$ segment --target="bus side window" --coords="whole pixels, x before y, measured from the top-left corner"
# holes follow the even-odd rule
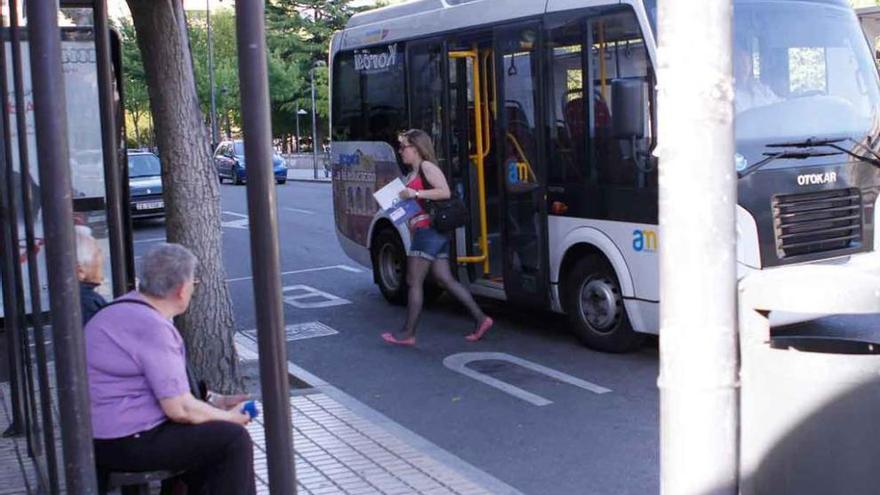
[[[585,183],[587,175],[586,147],[588,135],[586,106],[583,96],[584,75],[583,62],[583,19],[579,19],[549,30],[548,41],[548,58],[550,62],[550,85],[547,104],[548,113],[551,117],[549,149],[552,158],[549,162],[548,176],[551,183]]]
[[[333,125],[332,136],[335,141],[357,140],[364,136],[362,112],[363,100],[361,79],[358,72],[354,70],[354,52],[340,52],[334,56],[333,100],[332,109],[334,114],[332,121]]]
[[[409,44],[408,70],[410,74],[410,103],[411,127],[423,130],[432,137],[439,164],[444,170],[446,166],[446,147],[443,132],[442,112],[444,111],[443,96],[444,92],[442,74],[442,64],[446,62],[443,45],[437,42],[431,43]]]
[[[628,8],[615,13],[593,18],[590,23],[592,44],[589,61],[594,95],[594,115],[592,132],[596,179],[599,185],[623,188],[633,188],[656,187],[656,169],[647,171],[645,166],[639,167],[631,144],[617,139],[613,134],[615,116],[611,113],[612,81],[619,78],[637,79],[650,83],[650,65],[643,37],[635,14]],[[649,131],[637,144],[637,151],[646,152],[651,138]],[[652,117],[646,110],[648,123]]]
[[[402,54],[403,44],[397,43],[390,45],[373,47],[352,52],[339,52],[334,59],[335,70],[334,87],[333,122],[334,126],[333,133],[335,140],[367,141],[384,141],[396,149],[398,133],[407,127],[404,63]]]

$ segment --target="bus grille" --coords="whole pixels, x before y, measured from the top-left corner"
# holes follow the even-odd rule
[[[780,259],[812,254],[844,250],[860,246],[862,239],[862,205],[860,191],[855,188],[808,193],[773,196],[772,204],[777,253]]]

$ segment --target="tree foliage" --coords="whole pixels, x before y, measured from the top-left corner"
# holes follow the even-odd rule
[[[124,104],[128,117],[128,145],[132,147],[152,146],[154,144],[151,122],[149,115],[150,108],[149,97],[142,59],[137,44],[137,39],[134,26],[130,18],[123,18],[114,22],[114,27],[119,34],[121,42],[121,55],[123,71],[123,79]]]
[[[270,54],[270,96],[272,101],[273,127],[277,133],[290,134],[294,127],[297,109],[311,110],[311,82],[314,75],[316,109],[319,119],[319,128],[324,128],[329,116],[328,68],[326,64],[330,42],[334,32],[343,29],[348,19],[358,10],[350,6],[350,0],[270,0],[266,5],[267,44]],[[311,126],[310,114],[304,121],[304,125]]]
[[[350,6],[351,0],[267,0],[266,19],[269,81],[273,131],[277,138],[295,134],[297,109],[302,109],[308,113],[299,120],[303,134],[311,133],[311,76],[314,69],[315,92],[319,134],[325,135],[329,114],[329,73],[326,65],[330,41],[334,32],[342,29],[350,16],[359,10]],[[228,134],[237,137],[241,120],[234,10],[228,8],[212,9],[210,17],[213,50],[214,82],[219,139]],[[118,26],[123,42],[126,102],[130,122],[136,122],[130,132],[130,143],[147,144],[152,142],[148,121],[144,118],[149,108],[147,88],[133,27],[129,19],[122,19]],[[187,11],[187,26],[199,102],[205,116],[205,125],[210,123],[211,88],[209,75],[207,22],[206,11]]]

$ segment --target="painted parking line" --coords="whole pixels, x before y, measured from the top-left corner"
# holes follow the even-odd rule
[[[352,273],[362,273],[364,270],[346,265],[331,265],[327,266],[305,269],[282,272],[280,275],[288,275],[306,273],[330,270],[340,270]],[[233,282],[250,280],[254,277],[248,276],[246,277],[240,277],[227,279],[227,282]]]
[[[314,211],[302,209],[287,207],[282,208],[287,211],[289,211],[297,213],[301,213],[305,214],[314,215],[315,213]]]
[[[240,229],[244,230],[248,230],[249,227],[248,216],[246,215],[230,211],[223,211],[222,214],[237,217],[235,220],[225,221],[221,221],[221,227]]]
[[[490,352],[466,352],[450,355],[444,359],[443,363],[447,368],[484,383],[506,393],[537,406],[544,406],[554,403],[541,396],[537,395],[498,379],[467,367],[469,363],[480,361],[504,361],[553,378],[558,381],[572,385],[597,394],[605,394],[612,390],[535,363],[506,353]]]
[[[162,238],[151,238],[134,240],[133,242],[134,244],[143,243],[163,242],[167,242],[165,237],[160,237]]]
[[[289,342],[327,336],[337,335],[339,332],[335,329],[318,321],[314,321],[305,323],[289,324],[285,325],[285,341]],[[255,341],[257,340],[257,329],[242,331],[243,337],[248,337]]]
[[[295,285],[283,287],[283,301],[299,309],[316,309],[351,304],[351,301],[348,300],[303,284]]]
[[[250,338],[242,333],[237,332],[234,337],[236,349],[239,360],[244,362],[249,361],[258,361],[259,355],[257,350],[253,343],[255,342],[255,338]]]

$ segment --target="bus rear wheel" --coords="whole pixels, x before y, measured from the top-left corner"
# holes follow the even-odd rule
[[[598,256],[594,255],[580,259],[569,273],[565,288],[565,308],[574,332],[585,345],[601,351],[618,353],[630,351],[638,348],[642,341],[642,335],[633,330],[626,312],[619,282],[610,264]]]
[[[407,300],[406,279],[406,255],[403,244],[397,232],[390,228],[386,228],[378,233],[372,244],[372,261],[375,280],[383,296],[389,303],[397,305],[405,305]]]
[[[407,256],[403,244],[397,231],[391,228],[385,228],[376,235],[372,245],[372,261],[374,276],[382,294],[389,303],[397,305],[407,305],[408,287],[406,283],[406,272]],[[427,305],[432,303],[438,299],[444,291],[438,286],[431,282],[430,277],[424,283],[423,303]]]

